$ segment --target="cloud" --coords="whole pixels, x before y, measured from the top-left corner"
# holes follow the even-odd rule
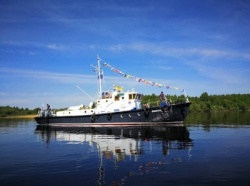
[[[66,73],[62,73],[43,71],[39,71],[23,69],[6,68],[2,68],[1,67],[0,72],[8,74],[8,76],[14,77],[29,78],[33,78],[47,80],[59,82],[64,83],[80,82],[89,83],[89,80],[87,80],[95,77],[92,75],[71,74]]]
[[[123,50],[124,48],[125,47],[121,44],[116,44],[118,45],[113,45],[109,47],[109,51],[110,50],[114,52],[118,52]]]
[[[29,55],[35,55],[37,53],[33,52],[28,52]]]
[[[0,92],[0,96],[8,96],[8,93],[4,92]]]
[[[174,67],[166,66],[157,66],[157,68],[164,70],[172,70],[173,68]]]
[[[200,74],[200,77],[205,77],[212,80],[216,81],[215,85],[216,84],[218,84],[223,85],[221,84],[227,85],[231,87],[241,87],[243,88],[248,83],[250,76],[250,69],[247,60],[247,55],[245,59],[245,56],[240,56],[244,59],[240,59],[236,57],[237,56],[233,54],[231,55],[232,59],[231,60],[230,56],[226,56],[223,58],[216,59],[208,58],[202,58],[194,60],[189,60],[182,62],[186,65],[187,65],[196,71]],[[231,89],[229,88],[225,88],[225,90],[227,89]],[[228,57],[229,59],[226,58]]]
[[[13,41],[9,40],[11,41],[3,41],[1,42],[3,45],[16,47],[23,48],[34,48],[32,49],[40,48],[38,49],[46,48],[48,49],[61,51],[66,49],[66,47],[64,45],[60,44],[53,43],[49,44],[46,45],[46,44],[39,42],[22,41]],[[27,54],[33,55],[36,53],[32,51],[30,51],[26,53],[29,53]]]
[[[64,46],[57,44],[54,43],[52,44],[47,45],[47,48],[54,50],[63,50],[66,48]]]
[[[104,49],[108,50],[112,52],[122,52],[120,51],[126,52],[129,50],[136,51],[134,52],[139,52],[151,54],[159,56],[169,57],[182,58],[187,57],[208,58],[222,58],[231,59],[235,58],[245,60],[250,60],[250,54],[246,52],[242,52],[237,50],[223,49],[206,48],[196,47],[191,47],[182,48],[184,47],[179,47],[167,46],[170,44],[158,43],[155,44],[142,42],[143,43],[138,42],[140,43],[117,44],[106,47],[99,47],[99,49]]]
[[[53,72],[43,71],[37,71],[25,69],[4,68],[0,68],[0,71],[2,75],[2,78],[13,79],[27,78],[32,80],[35,79],[44,80],[49,83],[50,82],[55,82],[65,84],[73,84],[77,83],[82,84],[97,84],[97,75],[76,74],[64,73]],[[117,73],[110,72],[111,76],[107,75],[105,75],[104,80],[105,84],[106,82],[108,86],[112,86],[113,83],[118,84],[122,84],[125,86],[130,87],[143,85],[144,87],[144,83],[139,83],[133,79],[123,77]],[[164,79],[155,79],[151,77],[141,77],[148,80],[153,81],[160,83],[167,81]],[[109,70],[106,70],[107,74],[109,74]],[[164,67],[158,67],[160,68],[167,69]],[[169,69],[169,67],[166,68]]]
[[[189,48],[173,47],[169,47],[163,46],[159,44],[137,43],[133,43],[135,44],[126,45],[126,48],[136,51],[143,52],[150,52],[148,53],[164,56],[183,57],[191,56],[204,57],[213,57],[217,58],[226,57],[234,58],[238,57],[247,59],[249,60],[250,59],[250,55],[247,53],[234,51],[217,49],[203,48],[187,47]]]
[[[92,84],[93,85],[97,84],[97,75],[76,74],[64,73],[53,72],[43,71],[39,71],[23,69],[5,68],[0,68],[0,72],[2,73],[2,77],[4,77],[10,79],[25,78],[30,79],[45,80],[48,84],[48,86],[50,82],[53,82],[65,84],[81,84],[88,85]],[[113,83],[119,83],[124,84],[129,87],[134,85],[136,82],[126,78],[120,77],[120,75],[115,75],[111,76],[105,76],[104,81],[106,82],[107,80],[107,85],[111,87]]]
[[[246,69],[250,59],[250,54],[243,52],[235,50],[216,49],[192,47],[187,48],[164,46],[159,44],[143,43],[135,43],[133,44],[119,44],[118,46],[114,45],[111,49],[113,51],[124,51],[131,50],[144,53],[165,57],[170,57],[173,61],[177,61],[185,66],[190,67],[201,75],[201,76],[216,80],[226,84],[239,85],[244,82],[245,84],[249,78],[249,65]],[[175,70],[170,65],[166,66],[163,64],[158,64],[157,68],[161,69],[170,70]]]
[[[10,40],[6,41],[7,40],[0,42],[4,45],[10,46],[23,47],[37,47],[39,48],[44,46],[43,44],[38,42],[22,41],[14,41]]]

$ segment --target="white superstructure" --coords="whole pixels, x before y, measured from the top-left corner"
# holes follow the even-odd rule
[[[113,92],[103,91],[102,88],[103,71],[100,65],[101,60],[98,56],[98,67],[92,66],[95,70],[97,72],[98,78],[98,85],[99,83],[98,90],[98,97],[96,101],[91,103],[87,106],[82,105],[69,107],[67,110],[62,111],[58,111],[55,116],[77,116],[88,115],[106,113],[111,113],[123,111],[127,111],[139,109],[143,108],[141,103],[143,95],[139,93],[138,93],[133,89],[130,91],[124,92],[123,87],[117,86],[118,85],[113,85]]]
[[[114,91],[112,93],[106,92],[101,93],[103,94],[101,98],[97,99],[96,102],[92,102],[87,106],[82,105],[69,107],[67,110],[61,111],[56,112],[56,116],[71,116],[84,115],[88,115],[104,113],[111,113],[116,112],[134,110],[143,108],[141,103],[143,95],[138,93],[134,91],[122,92],[124,91],[117,91],[114,87]],[[116,87],[118,86],[113,86]]]

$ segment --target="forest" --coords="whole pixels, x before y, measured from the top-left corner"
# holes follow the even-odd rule
[[[188,97],[188,99],[191,103],[190,110],[190,112],[203,112],[224,111],[250,111],[250,94],[238,94],[216,95],[210,95],[206,92],[204,92],[198,97]],[[6,106],[0,106],[0,117],[16,116],[29,115],[33,115],[37,114],[40,109],[41,108],[36,108],[31,110],[27,108],[22,108]],[[142,102],[144,104],[148,104],[151,106],[156,106],[160,104],[159,95],[151,94],[153,95],[144,95]],[[166,95],[167,98],[169,102],[173,103],[184,102],[186,99],[184,95],[179,96],[173,95]],[[58,110],[63,110],[61,109],[55,109]]]
[[[205,92],[200,95],[200,97],[188,97],[188,99],[191,103],[190,109],[188,110],[195,112],[200,112],[221,111],[250,111],[250,94],[239,94],[217,95],[210,95],[206,92]],[[154,106],[159,105],[159,95],[151,94],[153,95],[144,95],[143,102],[145,104],[150,104],[150,106]],[[166,95],[167,98],[170,103],[173,103],[184,102],[186,99],[184,95],[179,96],[173,95]]]
[[[32,110],[31,110],[27,108],[9,107],[11,106],[0,106],[0,117],[18,116],[33,115],[37,114],[40,109],[41,108],[36,108]]]

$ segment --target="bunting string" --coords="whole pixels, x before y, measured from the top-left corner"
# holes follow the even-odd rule
[[[104,66],[108,68],[112,71],[119,74],[120,75],[126,78],[135,80],[135,81],[143,83],[149,85],[161,88],[164,87],[167,89],[181,90],[181,92],[185,92],[185,90],[183,89],[181,89],[177,87],[166,85],[159,83],[151,81],[149,81],[145,79],[133,76],[129,74],[127,74],[121,71],[116,68],[112,67],[112,66],[105,62],[104,65]]]

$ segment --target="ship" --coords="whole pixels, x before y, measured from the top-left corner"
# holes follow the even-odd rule
[[[95,126],[113,126],[117,125],[121,126],[136,125],[150,125],[161,124],[163,123],[167,125],[172,124],[182,124],[187,116],[191,102],[189,101],[187,95],[185,101],[172,103],[165,99],[161,100],[157,106],[152,106],[148,103],[143,105],[142,101],[144,94],[135,90],[135,89],[125,91],[122,86],[114,85],[112,91],[104,91],[102,87],[103,83],[104,72],[100,62],[102,61],[99,56],[97,59],[97,66],[92,66],[97,74],[98,80],[98,97],[89,103],[88,107],[82,104],[81,105],[68,107],[67,109],[54,112],[51,110],[49,105],[47,103],[47,108],[42,108],[38,113],[35,119],[38,125],[65,126],[84,126],[88,127]],[[103,63],[104,66],[111,67],[108,63]],[[112,68],[113,72],[118,70]],[[80,87],[77,87],[84,92]],[[124,74],[120,72],[120,74]]]

